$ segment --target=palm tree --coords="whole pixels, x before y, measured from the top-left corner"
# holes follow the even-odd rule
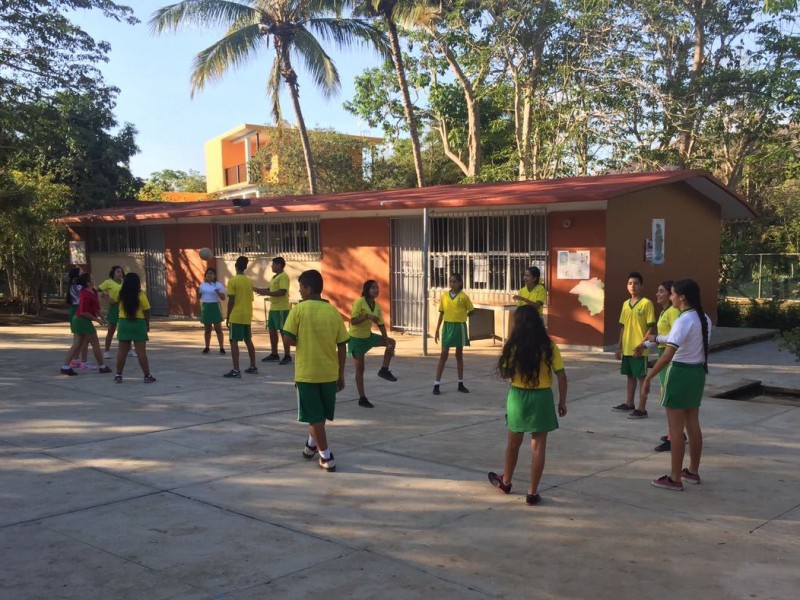
[[[363,20],[343,17],[341,0],[184,0],[157,10],[148,21],[152,31],[157,34],[187,26],[211,27],[221,25],[227,28],[224,37],[199,53],[195,59],[190,80],[192,96],[210,82],[222,78],[228,70],[239,67],[265,46],[272,45],[275,55],[268,82],[272,113],[278,126],[283,122],[279,98],[281,80],[287,85],[291,97],[303,146],[311,195],[317,192],[316,174],[307,131],[299,101],[299,83],[291,58],[293,52],[302,59],[315,84],[327,100],[340,91],[339,74],[332,60],[322,47],[320,41],[332,41],[337,47],[346,48],[356,43],[374,47],[386,56],[387,47],[384,35]]]

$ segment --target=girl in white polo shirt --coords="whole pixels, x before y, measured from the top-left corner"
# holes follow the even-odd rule
[[[671,298],[673,306],[681,310],[681,314],[674,323],[666,340],[667,346],[662,355],[645,377],[642,393],[646,398],[651,381],[663,368],[667,369],[661,403],[666,409],[671,439],[671,473],[651,481],[653,486],[676,491],[683,491],[682,479],[695,485],[700,483],[699,466],[702,449],[702,434],[699,422],[699,412],[707,371],[708,347],[712,325],[701,304],[700,289],[697,283],[689,278],[673,283]],[[685,450],[683,435],[684,427],[688,434],[690,449],[690,462],[688,468],[682,468]],[[650,336],[651,341],[661,341],[654,336]]]
[[[225,299],[225,287],[217,281],[217,275],[215,269],[209,267],[205,274],[205,281],[198,288],[198,294],[200,298],[201,306],[201,315],[200,319],[204,326],[204,332],[205,346],[202,353],[208,355],[211,336],[212,325],[217,335],[220,350],[219,354],[225,354],[224,342],[221,324],[222,320],[222,315],[220,301]]]

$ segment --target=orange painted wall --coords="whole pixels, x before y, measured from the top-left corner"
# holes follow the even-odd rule
[[[243,142],[239,141],[238,142],[222,141],[222,166],[223,170],[240,164],[245,163],[245,147]]]
[[[198,256],[199,249],[205,247],[213,248],[213,224],[181,224],[181,225],[164,225],[167,292],[169,315],[192,316],[199,316],[199,305],[195,288],[203,281],[207,263]]]
[[[618,342],[618,319],[621,305],[629,296],[626,289],[627,276],[630,271],[640,271],[644,280],[644,294],[653,301],[659,282],[669,279],[693,278],[700,286],[704,308],[715,322],[721,227],[720,207],[683,184],[675,184],[629,195],[609,203],[607,236],[606,322],[605,344],[610,345]],[[665,261],[663,265],[654,265],[644,260],[645,240],[652,238],[652,222],[654,218],[665,218]]]
[[[363,283],[370,278],[377,281],[381,291],[378,299],[384,314],[387,330],[390,326],[389,298],[391,298],[390,281],[390,219],[376,218],[341,219],[324,219],[320,221],[320,240],[322,247],[322,273],[324,280],[324,296],[344,315],[349,318],[353,302],[360,296]]]
[[[549,293],[547,315],[548,331],[555,342],[579,346],[602,346],[604,334],[604,313],[590,315],[589,310],[578,301],[578,295],[570,292],[578,284],[579,280],[564,280],[556,278],[558,249],[571,251],[586,250],[590,251],[590,277],[605,281],[606,265],[606,211],[555,212],[548,215],[549,270],[546,281]],[[571,225],[566,229],[563,222],[568,218]]]

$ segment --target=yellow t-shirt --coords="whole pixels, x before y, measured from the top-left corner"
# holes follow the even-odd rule
[[[675,321],[681,314],[680,310],[671,305],[668,308],[662,311],[658,319],[657,328],[658,335],[663,335],[664,336],[668,335]],[[666,342],[657,344],[659,348],[666,348]]]
[[[552,358],[552,368],[548,367],[544,359],[541,359],[538,377],[538,382],[536,385],[523,379],[518,372],[514,373],[511,379],[512,386],[524,389],[546,389],[552,387],[552,373],[558,373],[564,371],[563,361],[558,346],[552,342],[553,355]]]
[[[337,346],[346,342],[349,337],[342,318],[338,311],[329,303],[323,300],[309,299],[301,302],[292,308],[282,330],[283,334],[293,337],[297,342],[295,364],[295,381],[306,383],[323,383],[338,381],[339,369]]]
[[[112,278],[108,278],[100,284],[99,283],[98,289],[108,294],[109,296],[109,302],[115,303],[114,297],[118,297],[119,291],[123,285]]]
[[[227,289],[227,293],[229,297],[234,297],[234,305],[229,318],[229,322],[233,324],[251,325],[253,309],[252,305],[254,296],[252,283],[248,277],[242,274],[238,274],[229,281]]]
[[[367,299],[362,296],[353,303],[351,314],[351,318],[355,318],[367,314],[371,314],[377,317],[379,325],[383,325],[382,311],[379,304],[375,301],[374,309],[370,309]],[[368,319],[358,324],[350,324],[349,333],[350,337],[363,339],[369,337],[371,333],[373,322]]]
[[[630,300],[625,301],[623,305],[620,317],[619,322],[623,327],[622,342],[622,354],[625,356],[633,356],[637,346],[641,343],[650,327],[656,324],[654,309],[653,303],[648,298],[642,297],[632,306]]]
[[[541,284],[537,284],[531,291],[525,285],[519,290],[518,295],[532,302],[541,302],[543,305],[537,308],[541,316],[543,313],[543,306],[546,302],[546,292],[545,287]],[[517,301],[517,306],[524,306],[528,304],[523,301]]]
[[[467,322],[468,314],[474,310],[473,304],[467,295],[461,289],[453,299],[449,291],[445,291],[442,295],[439,310],[444,315],[443,319],[445,322],[458,323],[463,323]]]
[[[140,291],[139,296],[139,307],[136,313],[136,319],[144,319],[145,317],[144,311],[150,310],[151,306],[147,297],[144,291]],[[119,290],[117,290],[112,295],[112,299],[119,304],[119,319],[126,319],[127,317],[123,303],[119,301]]]
[[[280,290],[286,290],[286,294],[282,296],[270,296],[270,310],[275,310],[286,311],[290,309],[289,295],[288,294],[290,287],[290,280],[288,274],[282,271],[282,273],[274,275],[270,281],[269,290],[272,292]]]

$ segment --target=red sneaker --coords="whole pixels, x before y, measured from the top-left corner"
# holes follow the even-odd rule
[[[682,479],[692,484],[700,484],[701,480],[698,473],[692,473],[686,468],[684,468],[681,473]]]
[[[493,472],[488,472],[488,478],[491,484],[496,488],[503,494],[508,494],[511,492],[512,484],[505,484],[503,474],[497,474]]]
[[[675,491],[683,491],[683,486],[681,482],[676,482],[671,479],[668,474],[661,477],[653,480],[652,479],[651,484],[655,487]]]

